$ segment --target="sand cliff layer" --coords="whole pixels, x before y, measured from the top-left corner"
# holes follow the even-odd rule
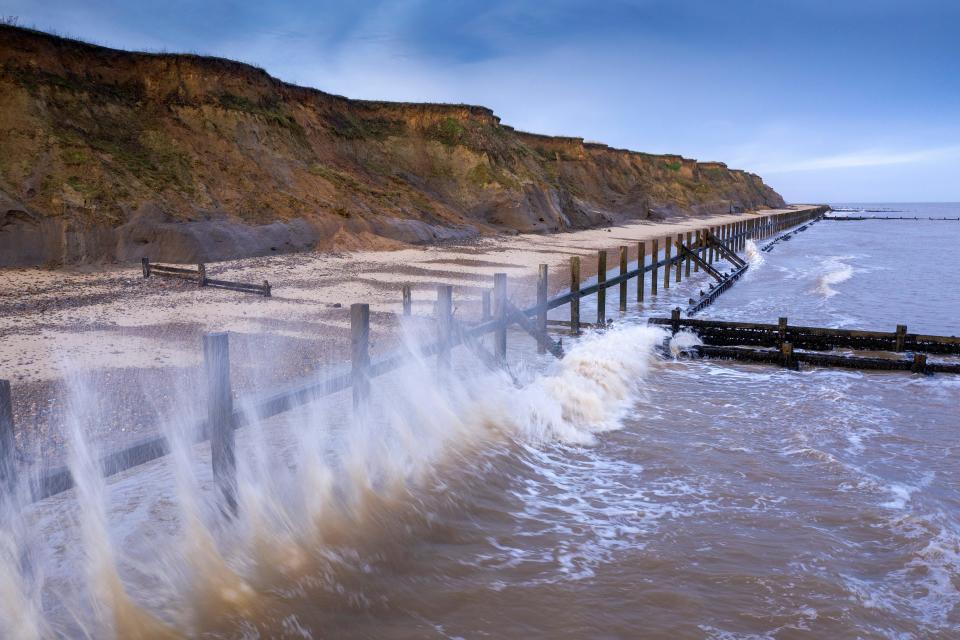
[[[554,231],[647,218],[782,206],[784,201],[757,176],[716,163],[614,149],[577,138],[549,137],[515,131],[484,107],[357,101],[283,83],[254,67],[227,60],[186,55],[144,54],[113,50],[12,27],[0,28],[0,266],[149,258],[173,261],[211,260],[305,249],[349,249],[462,238],[506,231]]]

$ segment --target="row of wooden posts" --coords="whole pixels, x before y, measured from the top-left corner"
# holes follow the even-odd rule
[[[917,373],[960,373],[960,362],[928,362],[927,354],[960,355],[960,337],[907,333],[907,325],[897,325],[894,332],[887,332],[789,325],[786,317],[780,317],[777,324],[704,320],[680,317],[680,308],[672,310],[670,318],[648,318],[649,324],[669,326],[674,335],[683,329],[695,332],[703,344],[686,347],[683,351],[691,356],[775,363],[795,370],[802,361],[817,366],[880,370],[899,370]],[[847,349],[861,351],[889,351],[895,353],[909,352],[908,358],[862,356],[842,353],[824,353],[835,349]],[[794,348],[806,350],[797,352]]]
[[[145,256],[141,261],[143,275],[145,279],[155,275],[196,281],[199,288],[211,287],[261,295],[265,297],[272,297],[272,288],[268,281],[264,279],[261,285],[208,278],[205,263],[198,263],[196,270],[152,263]]]
[[[580,257],[570,259],[570,291],[549,299],[547,265],[539,266],[536,306],[519,310],[508,298],[506,273],[495,274],[492,292],[483,295],[483,314],[478,324],[466,325],[453,317],[452,286],[438,286],[436,312],[437,340],[418,349],[420,356],[437,356],[439,367],[449,367],[451,348],[464,345],[490,367],[501,367],[506,361],[508,328],[515,324],[535,338],[540,351],[562,357],[562,348],[548,333],[547,311],[566,305],[570,306],[570,322],[558,321],[575,334],[588,325],[580,320],[580,299],[597,294],[597,326],[606,326],[606,288],[619,286],[621,310],[626,310],[628,281],[636,276],[638,302],[645,299],[644,273],[651,272],[650,294],[657,295],[658,269],[664,269],[663,286],[669,288],[671,269],[678,283],[693,271],[729,257],[728,251],[744,248],[747,239],[770,236],[822,214],[821,210],[810,209],[783,214],[757,217],[676,235],[677,256],[671,256],[672,235],[665,239],[665,258],[658,260],[659,240],[652,240],[653,260],[647,265],[645,242],[640,242],[637,268],[630,270],[627,247],[620,247],[620,275],[607,279],[606,251],[599,252],[597,283],[581,286]],[[309,381],[254,402],[249,412],[235,411],[230,379],[229,340],[227,333],[205,334],[203,344],[207,407],[206,417],[196,428],[196,443],[210,441],[214,478],[226,512],[236,512],[236,461],[234,449],[234,429],[266,419],[351,387],[355,407],[363,406],[370,392],[370,379],[397,369],[409,361],[411,353],[405,346],[372,362],[369,351],[370,311],[368,304],[350,305],[351,333],[351,371],[319,381]],[[168,454],[170,445],[163,436],[153,436],[100,459],[101,472],[107,477]],[[16,484],[17,471],[10,385],[0,380],[0,476],[9,487]],[[31,500],[40,500],[71,488],[75,484],[68,468],[62,467],[47,471],[31,489]],[[403,315],[412,315],[412,290],[404,286],[402,301]],[[493,353],[489,353],[478,338],[493,333]],[[722,239],[721,243],[706,242],[712,237]],[[148,262],[144,262],[146,278]]]

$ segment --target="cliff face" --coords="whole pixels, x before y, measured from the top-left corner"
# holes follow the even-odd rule
[[[514,131],[485,107],[357,101],[282,83],[258,69],[232,61],[186,55],[145,54],[116,51],[18,28],[0,26],[0,265],[140,259],[194,261],[304,249],[348,249],[457,238],[507,231],[554,231],[648,217],[727,211],[732,204],[746,209],[783,205],[783,199],[757,176],[714,163],[619,150],[573,138],[548,137]]]

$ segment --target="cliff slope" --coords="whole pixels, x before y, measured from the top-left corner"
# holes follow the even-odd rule
[[[348,249],[458,238],[508,231],[554,231],[642,218],[782,206],[784,201],[757,176],[716,163],[615,149],[574,138],[533,135],[504,126],[490,109],[473,106],[360,101],[286,84],[251,66],[227,60],[187,55],[149,54],[118,51],[19,28],[0,25],[0,266],[149,258],[176,261],[210,260],[304,249]]]

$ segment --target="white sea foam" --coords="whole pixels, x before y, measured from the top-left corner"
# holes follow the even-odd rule
[[[823,272],[818,278],[816,286],[816,291],[826,298],[830,298],[837,295],[838,291],[832,285],[837,285],[850,279],[854,273],[853,267],[842,261],[842,258],[832,257],[823,261],[821,265]]]

